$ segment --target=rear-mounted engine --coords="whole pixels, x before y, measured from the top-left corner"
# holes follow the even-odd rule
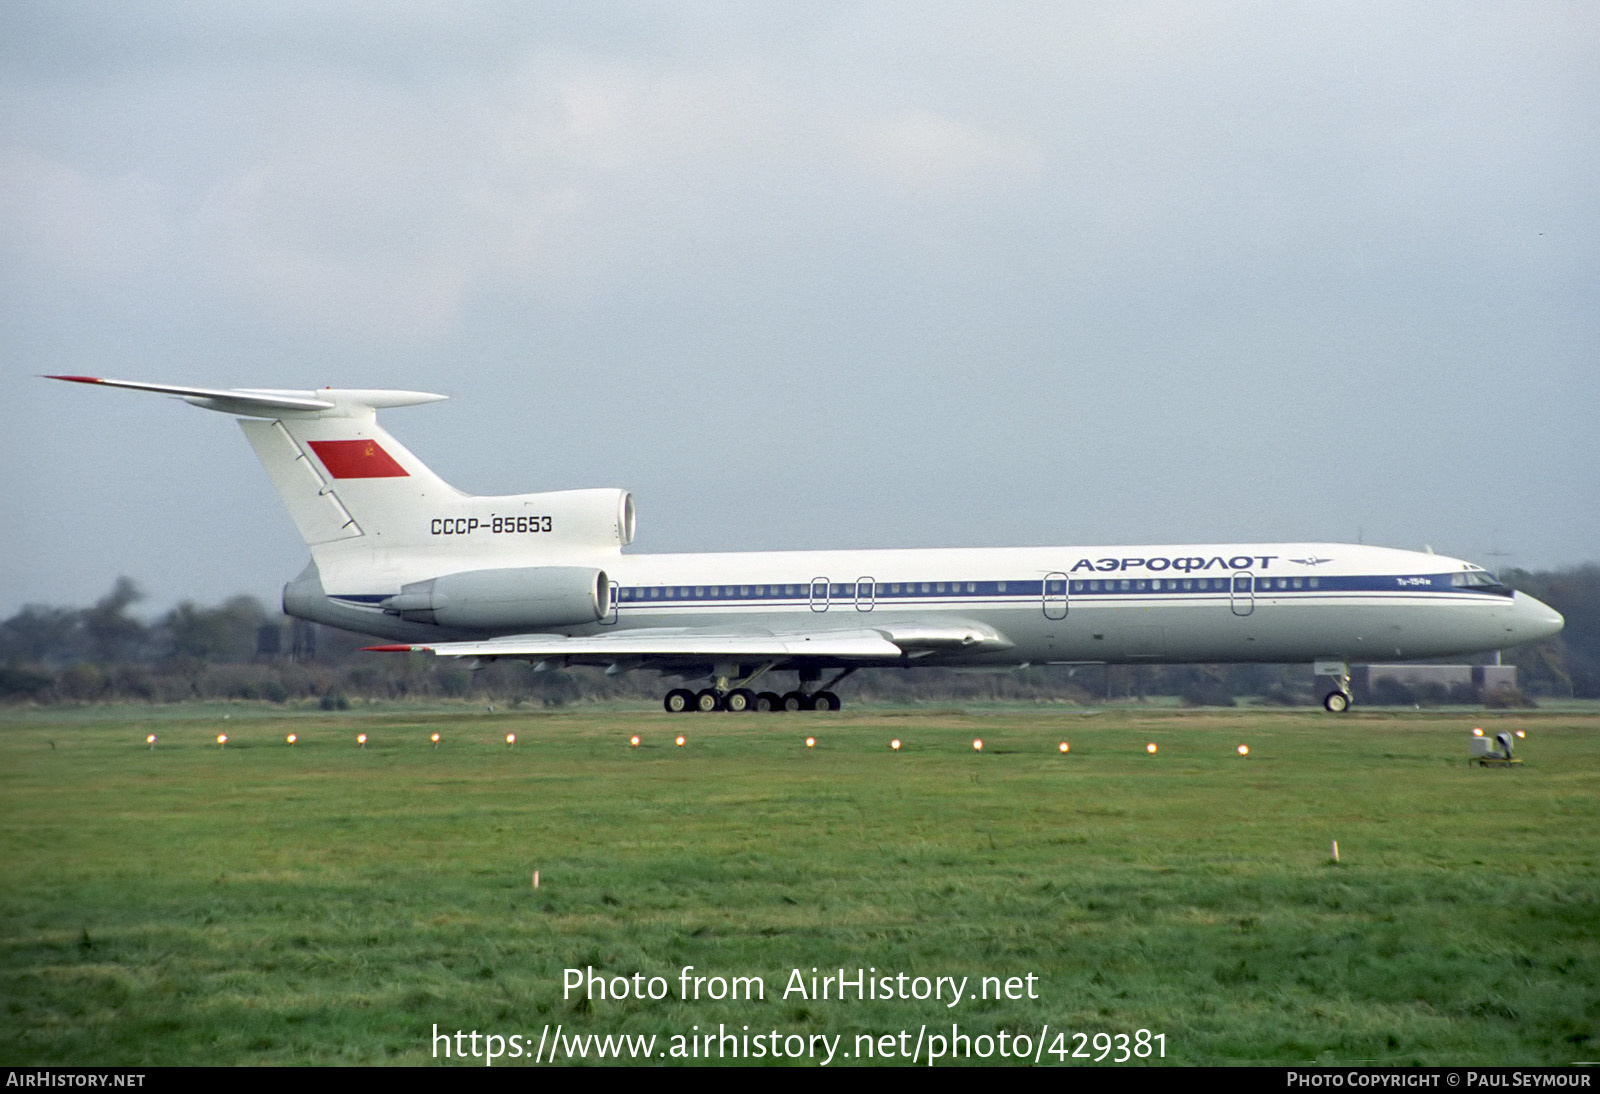
[[[598,622],[611,612],[610,583],[604,571],[595,568],[551,566],[467,571],[404,585],[400,593],[381,602],[384,610],[407,621],[476,629],[563,627]]]

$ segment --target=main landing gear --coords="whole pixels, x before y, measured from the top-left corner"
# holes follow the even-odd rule
[[[741,714],[748,711],[773,712],[789,712],[802,711],[837,712],[842,706],[839,696],[831,689],[855,670],[843,669],[821,689],[814,687],[822,675],[817,670],[800,671],[800,688],[782,694],[770,691],[755,692],[744,686],[728,688],[730,673],[716,675],[714,686],[697,691],[684,688],[674,688],[664,696],[663,706],[667,713],[710,712],[723,711]],[[746,677],[741,683],[747,683],[759,675],[763,669]]]
[[[1316,679],[1316,691],[1322,694],[1322,704],[1328,712],[1337,714],[1346,712],[1352,703],[1348,665],[1344,662],[1324,661],[1316,661],[1313,668]]]

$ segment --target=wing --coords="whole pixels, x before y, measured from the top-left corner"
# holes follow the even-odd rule
[[[439,656],[536,660],[566,659],[570,663],[616,663],[633,661],[657,666],[734,659],[777,661],[823,660],[838,664],[891,664],[948,650],[971,652],[1009,649],[1013,644],[989,625],[967,621],[928,622],[886,623],[882,626],[781,631],[752,628],[639,628],[579,637],[545,634],[520,635],[473,641],[367,647],[378,652],[432,651]]]

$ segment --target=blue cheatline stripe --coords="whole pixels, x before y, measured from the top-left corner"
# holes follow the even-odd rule
[[[858,597],[880,603],[902,601],[1036,601],[1046,595],[1045,582],[1024,580],[961,582],[875,582],[859,586],[854,582],[817,584],[815,597],[810,583],[779,585],[676,585],[628,586],[619,589],[619,602],[629,606],[707,602],[748,602],[782,604],[821,602],[852,604]],[[1430,593],[1506,596],[1511,592],[1503,587],[1458,587],[1450,584],[1451,575],[1275,577],[1255,575],[1251,591],[1242,585],[1237,592],[1253,591],[1256,596],[1286,596],[1360,592],[1367,593],[1398,592],[1418,595]],[[1234,577],[1225,576],[1170,578],[1075,578],[1050,581],[1049,596],[1094,597],[1213,595],[1234,593]]]
[[[858,597],[857,582],[817,584],[815,597],[811,582],[793,584],[737,585],[714,584],[625,586],[618,589],[619,606],[681,605],[707,602],[787,605],[826,601],[830,604],[853,605]],[[1438,594],[1507,597],[1512,591],[1503,586],[1452,586],[1452,574],[1412,575],[1285,577],[1254,575],[1252,593],[1259,597],[1310,597],[1332,593],[1404,593],[1408,595]],[[877,603],[998,601],[1004,603],[1038,602],[1047,594],[1042,580],[964,582],[875,582],[859,587],[860,599]],[[1085,599],[1148,596],[1170,597],[1234,595],[1232,574],[1206,577],[1116,578],[1078,578],[1049,580],[1048,595]],[[372,594],[335,594],[330,598],[360,605],[376,605],[393,593]]]

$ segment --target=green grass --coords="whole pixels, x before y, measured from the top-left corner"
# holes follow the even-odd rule
[[[1164,1033],[1169,1063],[1559,1064],[1597,1058],[1600,1012],[1600,717],[1592,712],[1468,713],[1146,712],[890,710],[832,715],[675,716],[629,711],[491,714],[465,707],[290,714],[223,705],[6,713],[0,725],[0,1064],[428,1063],[432,1027],[538,1036],[546,1022],[572,1032],[690,1033],[692,1027],[846,1035],[934,1029]],[[837,1002],[780,998],[792,968],[922,975],[1038,976],[1038,1000]],[[703,975],[762,977],[764,1002],[564,1000],[563,968],[677,978],[687,964]],[[1519,770],[1469,768],[1466,734],[1475,719],[1487,729],[1526,728]]]

